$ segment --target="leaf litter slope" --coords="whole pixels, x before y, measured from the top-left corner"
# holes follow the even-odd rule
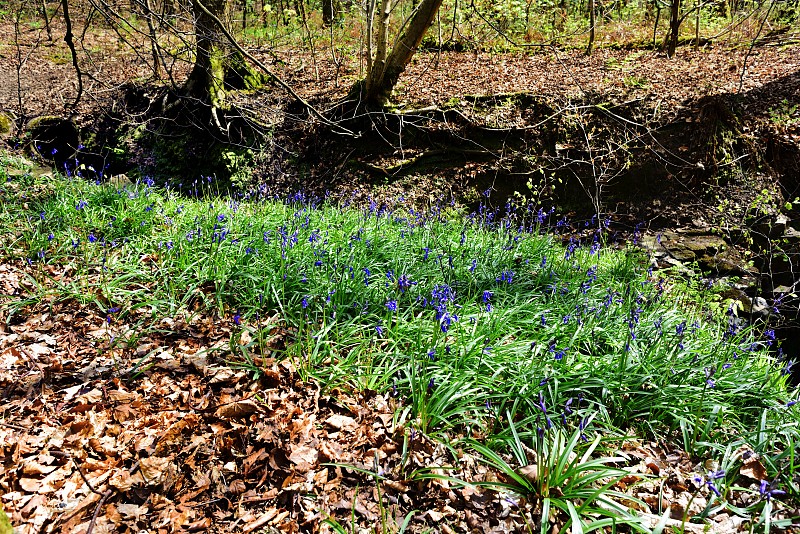
[[[207,315],[161,320],[156,329],[162,333],[144,336],[132,354],[110,343],[114,337],[140,325],[125,324],[74,304],[50,304],[26,310],[24,323],[0,327],[0,383],[4,397],[0,439],[4,460],[0,476],[4,505],[19,532],[96,532],[152,530],[238,532],[319,530],[321,521],[332,516],[347,524],[373,525],[388,514],[390,524],[400,525],[408,512],[420,511],[411,531],[430,529],[444,518],[459,530],[514,531],[518,512],[493,492],[455,486],[444,480],[381,479],[381,490],[388,503],[379,506],[376,478],[365,473],[396,472],[404,452],[406,469],[442,468],[441,473],[473,480],[497,480],[498,475],[466,455],[454,466],[444,447],[417,433],[408,443],[408,451],[400,451],[403,430],[393,423],[394,402],[389,395],[370,392],[355,394],[337,390],[323,394],[314,382],[304,382],[288,363],[256,359],[262,375],[256,381],[249,370],[236,369],[227,350],[233,325]],[[26,292],[25,277],[8,265],[1,265],[0,282],[6,295]],[[65,274],[52,270],[55,279]]]

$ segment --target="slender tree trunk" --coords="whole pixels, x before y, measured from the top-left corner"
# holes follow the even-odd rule
[[[50,22],[47,11],[47,6],[45,0],[41,0],[41,8],[44,21],[47,35],[49,41],[53,41]]]
[[[83,89],[82,74],[79,66],[76,49],[73,40],[72,25],[69,10],[68,0],[62,0],[62,4],[66,30],[64,40],[70,50],[73,66],[76,72],[77,84],[77,93],[73,108],[76,108],[82,96]]]
[[[657,31],[661,13],[661,4],[656,0],[655,1],[656,14],[653,27],[653,50],[656,50],[657,44]]]
[[[669,37],[667,45],[667,55],[670,59],[673,57],[677,48],[681,20],[680,16],[681,0],[672,0],[670,12],[670,28]]]
[[[589,35],[589,39],[586,51],[586,55],[592,55],[593,49],[595,38],[596,14],[596,9],[595,0],[589,0],[589,20],[590,24]]]
[[[368,104],[386,105],[400,76],[412,58],[423,38],[425,33],[432,23],[443,0],[420,0],[415,10],[405,25],[395,44],[383,63],[379,65],[377,61],[373,62],[372,67],[367,75],[366,100]],[[389,0],[382,0],[382,4],[389,4]],[[388,35],[383,46],[388,46]],[[380,57],[376,51],[376,58]]]
[[[389,19],[391,12],[392,0],[380,0],[379,9],[375,16],[373,36],[375,40],[375,52],[366,82],[367,95],[374,94],[374,87],[381,84],[384,74],[388,55],[389,27]]]
[[[155,26],[153,22],[153,18],[154,12],[152,6],[151,0],[144,0],[146,9],[146,22],[149,34],[153,66],[154,77],[158,80],[160,72],[160,57],[158,51],[158,44]]]

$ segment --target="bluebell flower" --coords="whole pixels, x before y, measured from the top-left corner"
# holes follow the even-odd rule
[[[388,310],[392,312],[396,312],[398,308],[397,304],[397,300],[390,300],[385,303]]]
[[[502,271],[500,276],[496,278],[496,282],[500,283],[504,282],[508,284],[512,284],[514,275],[515,273],[508,269]]]
[[[772,345],[776,338],[776,335],[774,329],[768,329],[764,331],[764,336],[767,341],[766,342],[767,345],[770,346]]]
[[[679,336],[683,336],[686,326],[686,321],[684,320],[683,322],[676,326],[676,334]]]
[[[537,407],[539,407],[546,416],[547,412],[543,394],[539,391]]]
[[[588,416],[585,416],[580,420],[579,425],[580,439],[585,442],[589,440],[588,439],[584,432],[587,426],[589,421]]]
[[[725,477],[725,471],[715,471],[706,475],[706,484],[709,488],[717,497],[721,497],[721,493],[714,482]]]
[[[410,280],[410,278],[405,274],[403,274],[398,278],[397,283],[398,287],[402,293],[409,289],[412,285],[416,285],[417,283]]]
[[[774,497],[785,495],[786,493],[785,491],[777,489],[773,489],[774,482],[770,483],[765,480],[760,480],[759,492],[762,498],[769,501]]]

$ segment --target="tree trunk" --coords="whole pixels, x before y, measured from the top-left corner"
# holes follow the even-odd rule
[[[41,0],[41,8],[45,25],[48,41],[53,41],[51,28],[50,21],[48,17],[46,1],[45,0]]]
[[[322,13],[323,25],[326,27],[331,26],[340,16],[341,7],[339,0],[322,0]]]
[[[373,94],[373,86],[381,84],[385,72],[388,55],[389,33],[389,21],[392,5],[392,0],[380,0],[378,12],[374,16],[374,39],[376,40],[374,56],[366,80],[366,90],[368,95]]]
[[[391,0],[381,0],[381,12],[376,14],[376,29],[378,41],[376,48],[375,58],[367,75],[365,100],[367,104],[383,106],[387,103],[397,82],[416,51],[425,33],[432,23],[443,0],[421,0],[405,25],[388,55],[382,56],[381,49],[385,52],[388,46],[388,31],[384,30],[384,24],[388,29],[388,19],[386,7],[391,5]]]
[[[589,39],[586,51],[587,56],[592,54],[595,38],[596,14],[596,9],[595,0],[589,0],[589,21],[590,25],[589,32]]]
[[[670,28],[669,37],[667,45],[667,56],[671,59],[674,55],[677,47],[679,36],[679,32],[681,21],[680,14],[681,0],[672,0],[670,11]]]
[[[231,48],[220,28],[220,23],[228,24],[230,4],[227,0],[192,0],[195,22],[196,44],[196,57],[194,66],[184,87],[186,92],[209,103],[214,108],[225,108],[225,89],[253,89],[263,85],[264,79],[262,75],[251,68],[240,53]]]

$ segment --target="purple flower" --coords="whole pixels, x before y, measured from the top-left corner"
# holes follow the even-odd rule
[[[766,345],[771,346],[772,345],[776,338],[775,332],[774,329],[768,329],[764,332],[764,336],[767,340]]]
[[[496,278],[496,282],[500,283],[504,282],[508,284],[512,284],[514,275],[515,273],[508,269],[502,271],[501,276]]]
[[[412,285],[416,285],[418,282],[412,282],[406,274],[403,274],[398,278],[397,283],[398,287],[402,293],[409,289]]]
[[[759,490],[761,496],[768,501],[770,501],[772,497],[776,497],[787,494],[782,490],[777,489],[773,489],[773,483],[769,483],[765,480],[761,480]]]
[[[706,484],[709,488],[717,497],[721,497],[721,493],[714,483],[714,481],[721,479],[725,477],[725,471],[714,471],[706,474]]]
[[[388,310],[392,312],[396,312],[398,308],[397,304],[397,300],[390,300],[385,303]]]
[[[547,413],[546,406],[544,400],[543,394],[539,391],[539,399],[537,405],[542,411],[546,416]]]
[[[686,326],[686,321],[683,321],[683,322],[676,326],[676,334],[679,336],[683,336]]]

